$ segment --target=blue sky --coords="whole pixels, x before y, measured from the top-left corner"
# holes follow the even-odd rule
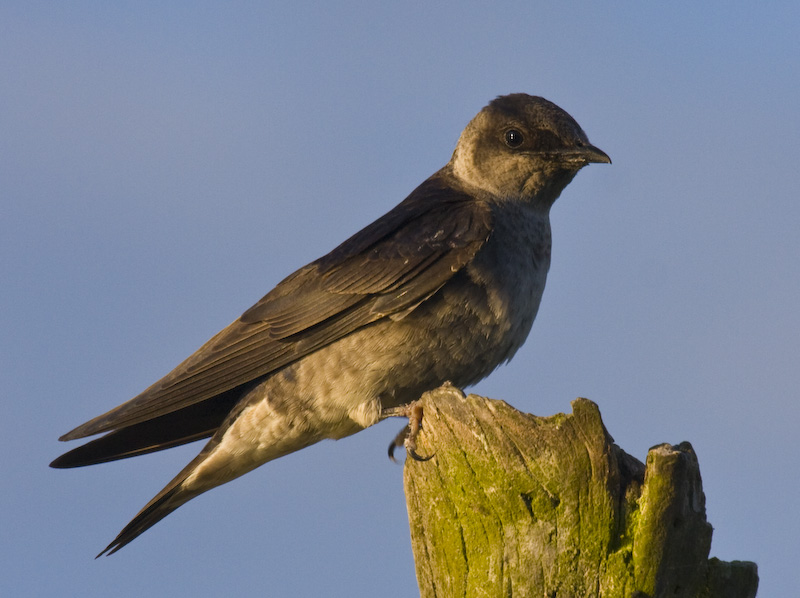
[[[569,400],[583,395],[599,403],[607,428],[620,446],[642,460],[654,443],[691,441],[699,455],[716,557],[758,561],[762,596],[792,595],[799,585],[796,498],[800,492],[796,428],[800,421],[800,169],[797,165],[800,94],[800,8],[797,3],[421,3],[288,3],[281,9],[250,3],[4,2],[0,8],[0,302],[0,342],[3,437],[0,558],[3,586],[14,596],[106,596],[252,594],[283,596],[413,596],[416,591],[400,467],[387,462],[384,449],[401,424],[387,422],[340,442],[325,442],[275,462],[187,504],[112,558],[92,560],[128,520],[199,450],[199,445],[81,470],[53,471],[46,465],[65,448],[57,436],[133,396],[169,370],[283,278],[385,212],[448,160],[462,127],[495,95],[519,91],[545,96],[569,111],[615,163],[583,170],[553,207],[553,261],[544,300],[529,340],[512,362],[472,389],[541,416],[569,410]]]

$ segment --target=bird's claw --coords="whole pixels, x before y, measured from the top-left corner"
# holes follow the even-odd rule
[[[394,456],[394,448],[402,446],[405,448],[407,455],[416,461],[421,462],[430,460],[434,455],[423,457],[416,452],[416,439],[422,427],[423,410],[419,402],[415,401],[403,407],[386,410],[383,414],[387,417],[396,416],[407,417],[409,422],[398,434],[390,444],[388,450],[388,456],[393,462],[397,462]]]
[[[394,452],[396,447],[404,446],[405,439],[408,435],[409,427],[407,424],[397,435],[390,444],[388,448],[388,455],[391,461],[396,463],[397,461],[394,456]]]
[[[420,462],[424,462],[429,460],[433,458],[434,454],[424,457],[418,454],[415,449],[410,447],[406,446],[407,454],[411,456],[414,460]]]

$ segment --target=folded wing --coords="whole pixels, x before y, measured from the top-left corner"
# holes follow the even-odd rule
[[[433,294],[472,259],[489,237],[492,216],[489,206],[447,186],[438,173],[421,185],[401,204],[323,257],[290,275],[233,323],[221,331],[167,375],[133,399],[63,435],[60,440],[70,440],[107,432],[111,433],[66,454],[53,462],[54,467],[68,467],[132,456],[210,436],[250,386],[271,373],[379,319],[412,309]]]

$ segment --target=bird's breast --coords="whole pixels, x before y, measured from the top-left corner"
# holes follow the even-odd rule
[[[379,326],[386,332],[383,340],[398,339],[399,343],[389,342],[395,347],[404,346],[399,352],[405,356],[402,374],[393,380],[408,379],[411,395],[421,389],[426,390],[448,380],[459,386],[468,386],[485,377],[500,364],[510,359],[527,338],[540,303],[550,262],[551,236],[548,216],[523,207],[508,206],[498,211],[490,238],[471,262],[432,296],[405,318],[391,325]]]
[[[499,207],[494,214],[494,227],[490,239],[468,268],[467,273],[473,283],[484,288],[486,295],[486,305],[493,330],[490,334],[496,344],[498,363],[509,360],[527,337],[539,307],[545,286],[551,255],[551,232],[548,214],[523,204],[514,204]]]

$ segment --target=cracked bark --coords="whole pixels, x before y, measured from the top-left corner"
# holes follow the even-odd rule
[[[705,503],[697,460],[690,444],[656,446],[649,451],[645,465],[616,446],[603,425],[597,405],[583,398],[572,402],[573,413],[541,418],[517,411],[504,402],[464,394],[452,386],[444,386],[422,396],[423,428],[417,440],[419,454],[436,456],[426,463],[406,459],[404,481],[418,583],[422,597],[514,597],[529,596],[675,597],[733,598],[755,596],[758,581],[755,563],[708,559],[712,529],[705,518]]]

